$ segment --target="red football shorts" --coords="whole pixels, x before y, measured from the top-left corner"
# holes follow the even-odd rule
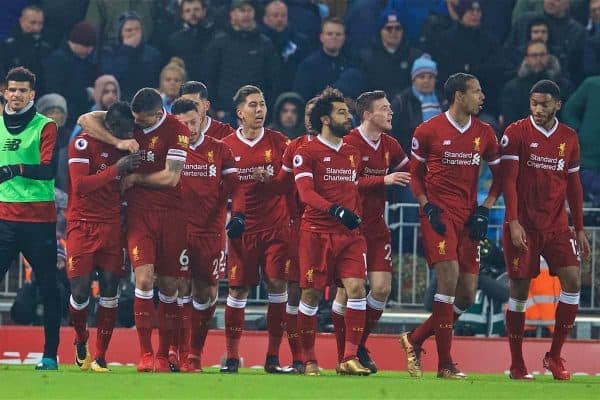
[[[361,232],[366,241],[367,247],[367,272],[392,272],[392,260],[391,255],[392,251],[391,240],[391,234],[384,221],[383,226],[377,225],[377,229],[362,229]]]
[[[96,268],[110,272],[122,276],[124,275],[124,257],[122,243],[122,235],[120,223],[115,224],[98,222],[78,221],[69,221],[67,227],[67,275],[69,279],[89,275]]]
[[[299,282],[299,277],[300,277],[298,252],[299,246],[299,229],[300,219],[293,221],[290,227],[290,239],[289,243],[290,253],[289,261],[286,262],[285,268],[286,280],[290,282]]]
[[[289,234],[289,226],[253,233],[244,233],[240,239],[228,239],[228,252],[227,269],[228,283],[230,287],[245,287],[258,285],[262,273],[265,280],[279,279],[286,280],[285,267],[290,258]]]
[[[322,290],[334,283],[341,287],[341,279],[350,278],[366,279],[367,269],[366,262],[367,254],[367,248],[365,240],[357,231],[349,234],[327,233],[320,233],[301,230],[299,244],[300,274],[300,288],[312,288]]]
[[[426,259],[430,268],[434,268],[435,264],[444,261],[458,261],[459,265],[459,269],[461,273],[479,274],[480,264],[480,247],[478,241],[474,241],[469,238],[469,230],[465,225],[465,221],[456,221],[446,217],[442,213],[441,220],[446,225],[446,231],[443,236],[434,231],[429,221],[426,216],[421,215],[420,220],[423,238],[423,245],[425,252]]]
[[[527,251],[522,251],[513,245],[508,224],[504,224],[503,233],[503,245],[505,261],[508,274],[510,279],[529,279],[534,278],[540,274],[540,256],[543,256],[547,263],[549,268],[550,274],[554,276],[559,268],[571,266],[580,266],[581,261],[578,248],[579,249],[574,232],[569,227],[559,231],[551,232],[542,232],[530,230],[526,230],[527,247]]]
[[[213,286],[217,285],[219,279],[224,278],[225,264],[225,240],[224,235],[215,233],[211,235],[188,235],[188,251],[190,259],[190,264],[191,274],[194,280],[199,280],[207,283]]]
[[[128,208],[127,215],[127,235],[128,249],[131,263],[134,268],[144,265],[154,265],[154,270],[157,275],[176,277],[189,277],[189,256],[187,248],[186,215],[182,210],[139,210]]]

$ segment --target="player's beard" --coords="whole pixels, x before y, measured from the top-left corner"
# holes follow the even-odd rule
[[[339,124],[333,121],[330,122],[329,128],[333,135],[339,138],[341,138],[347,134],[350,129],[349,127],[344,124]]]

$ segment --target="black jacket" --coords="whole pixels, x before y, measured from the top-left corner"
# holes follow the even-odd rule
[[[182,58],[184,61],[189,80],[204,80],[203,72],[204,68],[204,63],[202,57],[202,53],[206,48],[214,36],[215,28],[214,23],[207,21],[194,26],[186,25],[181,29],[170,35],[168,41],[168,54]]]
[[[44,79],[43,62],[49,55],[52,51],[50,44],[45,40],[43,35],[26,34],[22,32],[18,23],[10,34],[0,46],[0,65],[4,72],[8,72],[11,68],[19,66],[24,66],[33,72],[36,76],[36,91],[38,96],[46,92]]]
[[[211,91],[215,110],[231,111],[232,107],[232,98],[239,87],[249,84],[255,85],[262,89],[268,103],[273,102],[279,90],[280,60],[270,39],[256,29],[252,31],[237,31],[230,27],[225,31],[217,33],[206,49],[203,57],[206,74],[206,84]]]
[[[413,93],[411,85],[395,97],[392,102],[392,109],[394,113],[392,119],[392,134],[398,141],[407,154],[411,148],[411,143],[414,131],[423,121],[421,103],[417,97]],[[441,92],[435,92],[443,112],[447,110],[448,105],[446,100]]]
[[[369,48],[361,51],[361,66],[365,76],[368,81],[371,90],[384,90],[390,99],[403,90],[411,85],[411,70],[414,60],[422,54],[422,51],[409,46],[406,39],[404,39],[394,53],[390,53],[383,45],[382,40],[378,40]]]

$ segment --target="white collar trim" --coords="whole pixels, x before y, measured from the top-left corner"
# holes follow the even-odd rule
[[[261,141],[264,136],[265,131],[264,126],[261,130],[260,134],[253,140],[249,140],[243,136],[242,131],[242,127],[240,127],[236,130],[236,134],[238,138],[238,139],[250,147],[254,147],[255,145]]]
[[[153,132],[155,130],[162,125],[162,124],[165,120],[167,116],[167,112],[163,107],[163,115],[159,121],[157,123],[150,127],[143,129],[143,132],[146,134]]]
[[[343,141],[339,141],[341,142],[337,145],[335,145],[321,136],[322,135],[318,135],[317,137],[316,135],[317,140],[318,140],[326,146],[332,149],[337,152],[339,152],[343,145]]]
[[[199,137],[195,143],[189,145],[190,149],[195,150],[199,147],[201,146],[205,139],[205,135],[204,132],[201,132]]]
[[[559,124],[557,119],[555,116],[554,121],[554,125],[549,131],[547,130],[543,127],[536,124],[532,116],[530,116],[530,120],[534,128],[544,135],[545,137],[549,138],[557,129]]]
[[[208,116],[206,116],[207,120],[207,123],[205,127],[201,132],[201,135],[204,136],[204,135],[209,129],[212,123],[212,118]]]
[[[376,142],[370,139],[363,130],[362,126],[359,126],[358,129],[359,133],[365,142],[371,147],[375,150],[378,150],[379,147],[381,142],[381,134],[378,140]]]
[[[468,121],[466,125],[462,127],[452,118],[448,110],[444,114],[451,125],[461,133],[461,134],[466,132],[471,126],[472,122],[472,118],[470,115]]]

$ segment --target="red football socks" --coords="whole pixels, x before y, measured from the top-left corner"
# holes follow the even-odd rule
[[[563,345],[573,328],[576,315],[578,310],[579,298],[579,293],[571,295],[577,298],[575,304],[569,304],[562,301],[562,299],[565,293],[561,291],[561,299],[559,300],[555,315],[555,327],[551,347],[549,352],[551,357],[555,359],[559,359]]]
[[[190,353],[197,356],[201,355],[209,329],[210,322],[214,313],[216,307],[215,305],[201,304],[195,303],[192,312],[191,324],[192,326],[191,346]],[[209,308],[205,308],[206,305]]]
[[[334,333],[336,341],[337,348],[338,362],[341,362],[344,356],[345,351],[346,331],[344,315],[345,313],[345,306],[341,304],[334,301],[332,305],[331,317],[334,328]]]
[[[312,361],[316,362],[315,345],[315,341],[317,322],[316,311],[314,315],[307,315],[302,311],[302,302],[300,308],[297,319],[298,323],[298,329],[301,343],[304,354],[304,361],[307,362]]]
[[[151,340],[152,334],[154,314],[153,291],[151,290],[147,291],[143,291],[139,289],[135,289],[134,308],[134,318],[140,346],[141,354],[149,353],[153,353],[153,349]]]
[[[227,358],[239,359],[239,344],[243,331],[245,307],[247,301],[246,299],[240,300],[228,295],[227,304],[225,311],[225,330],[226,340]]]
[[[506,325],[507,333],[511,355],[511,367],[522,366],[524,365],[524,361],[522,351],[523,336],[525,319],[525,312],[519,312],[507,310],[506,315]]]
[[[267,355],[272,356],[278,356],[284,330],[285,330],[285,313],[287,298],[287,293],[281,294],[269,294],[269,302],[267,314],[268,343]]]
[[[160,302],[158,308],[159,336],[159,346],[157,352],[157,356],[168,357],[169,347],[173,341],[173,337],[177,332],[177,318],[178,314],[177,309],[176,296],[167,296],[159,293]]]
[[[179,330],[178,335],[179,353],[180,359],[186,355],[190,350],[191,321],[192,307],[191,298],[189,298],[189,301],[184,301],[183,305],[178,307],[178,324]]]
[[[357,356],[358,347],[361,341],[364,331],[366,312],[366,299],[347,299],[347,306],[344,318],[345,322],[345,335],[346,339],[343,360],[348,360]]]
[[[117,309],[118,299],[116,298],[109,299],[105,305],[110,305],[113,307],[106,307],[102,305],[103,298],[100,298],[100,303],[97,310],[96,319],[97,334],[96,337],[96,351],[95,358],[106,358],[106,352],[110,342],[115,324],[117,315]],[[112,304],[108,304],[109,301]]]
[[[435,301],[433,303],[433,314],[432,312],[434,327],[436,344],[438,356],[438,366],[442,367],[452,362],[451,353],[451,347],[453,331],[453,305],[445,302]]]
[[[363,334],[361,340],[360,345],[364,347],[369,336],[377,324],[383,312],[383,310],[373,308],[368,305],[367,304],[366,313],[365,326]]]
[[[71,322],[74,328],[76,336],[76,342],[81,343],[86,343],[89,337],[89,333],[87,329],[88,309],[89,300],[82,304],[79,304],[75,302],[71,295],[69,307],[70,312]]]
[[[288,341],[292,355],[292,359],[295,361],[303,361],[303,353],[299,335],[297,322],[298,316],[298,306],[291,306],[287,305],[286,308],[286,325],[287,335]]]

